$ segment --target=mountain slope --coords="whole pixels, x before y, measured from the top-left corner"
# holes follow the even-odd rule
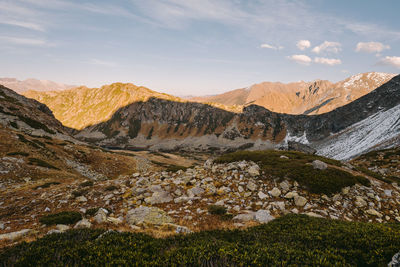
[[[75,86],[58,83],[52,81],[46,80],[28,79],[21,81],[14,78],[0,78],[0,84],[17,92],[17,93],[21,93],[25,92],[29,90],[46,91],[51,91],[64,90],[69,89],[75,87]]]
[[[215,102],[228,105],[243,105],[254,104],[262,106],[272,111],[280,113],[297,114],[322,114],[349,103],[370,92],[395,76],[394,74],[370,72],[352,76],[344,80],[334,84],[328,81],[319,80],[312,82],[300,82],[285,84],[281,83],[265,82],[251,86],[246,89],[238,89],[223,94],[212,96],[191,98],[191,100],[199,102]]]
[[[45,92],[29,91],[24,93],[25,96],[36,100],[47,105],[54,113],[55,117],[63,123],[63,125],[76,129],[81,129],[88,126],[108,120],[117,109],[138,101],[144,101],[151,97],[156,97],[162,99],[167,99],[180,102],[179,98],[166,94],[156,92],[144,87],[139,87],[132,84],[114,83],[114,84],[103,86],[100,88],[95,88],[79,87],[58,92]]]
[[[379,118],[397,110],[396,106],[400,105],[400,74],[370,93],[346,105],[324,114],[311,116],[274,113],[260,106],[252,105],[245,107],[242,113],[234,113],[211,106],[198,103],[185,103],[151,98],[147,101],[133,103],[118,110],[109,121],[88,127],[78,133],[77,137],[105,146],[129,148],[154,149],[174,149],[203,150],[218,149],[225,150],[243,148],[261,149],[285,146],[287,142],[292,140],[304,143],[316,148],[323,155],[330,143],[335,148],[340,146],[341,134],[354,128],[358,133],[365,132],[358,142],[362,142],[363,151],[367,151],[379,143],[386,141],[390,138],[395,138],[398,131],[398,121],[391,119],[387,121],[388,127],[381,126],[383,122]],[[393,135],[383,135],[379,138],[372,141],[368,134],[370,128],[379,129],[387,129],[393,127]],[[351,157],[360,152],[355,142],[346,144],[342,151],[346,157]],[[335,158],[343,158],[337,151],[328,155]]]

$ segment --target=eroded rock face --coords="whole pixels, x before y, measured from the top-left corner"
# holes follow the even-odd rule
[[[28,235],[34,231],[31,229],[24,229],[19,231],[3,234],[0,235],[0,241],[3,240],[9,240],[13,241],[19,239]]]
[[[159,225],[165,223],[173,223],[173,219],[167,215],[164,211],[158,208],[154,207],[148,207],[142,206],[128,211],[128,213],[126,219],[128,223],[128,224],[133,225],[144,224]]]

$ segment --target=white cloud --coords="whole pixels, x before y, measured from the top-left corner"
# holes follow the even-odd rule
[[[281,50],[285,47],[281,46],[275,46],[265,43],[263,44],[261,44],[260,47],[263,48],[278,50]]]
[[[28,22],[13,20],[1,19],[0,17],[0,24],[15,26],[24,28],[39,31],[45,31],[44,27],[36,23]]]
[[[312,61],[312,59],[306,55],[293,55],[288,57],[289,59],[296,62],[297,63],[305,65],[309,65]]]
[[[323,52],[332,53],[337,53],[341,51],[341,44],[338,42],[334,42],[324,41],[321,45],[317,46],[312,49],[312,52],[319,54]]]
[[[385,45],[379,42],[359,42],[356,47],[356,51],[358,52],[377,53],[378,53],[386,49],[390,49],[390,47],[389,45]]]
[[[5,36],[0,36],[0,41],[7,42],[5,43],[10,43],[20,45],[40,46],[50,46],[50,44],[46,42],[46,41],[42,39],[26,38],[15,37]]]
[[[387,56],[379,62],[380,64],[385,65],[393,66],[399,68],[400,68],[400,57],[392,56]]]
[[[300,50],[304,50],[310,47],[311,45],[310,41],[308,40],[299,40],[296,45]]]
[[[331,66],[338,65],[342,63],[340,59],[326,58],[320,57],[316,57],[314,60],[315,63],[323,64]]]

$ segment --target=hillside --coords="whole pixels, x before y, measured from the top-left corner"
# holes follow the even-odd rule
[[[235,113],[200,103],[180,102],[151,98],[147,101],[133,103],[118,110],[108,121],[88,127],[76,134],[77,137],[104,146],[137,149],[164,150],[184,150],[199,151],[241,149],[245,148],[256,149],[262,149],[286,146],[288,141],[296,141],[312,146],[323,155],[341,159],[348,159],[386,142],[389,147],[397,144],[389,140],[397,139],[399,126],[395,111],[400,103],[400,75],[396,77],[369,93],[346,105],[329,112],[314,116],[281,114],[272,112],[260,106],[252,105],[245,107],[241,113]],[[382,134],[372,135],[368,134],[370,130],[378,131]],[[346,134],[353,133],[354,138],[346,138]],[[382,125],[382,120],[376,117],[384,116],[386,120]],[[390,134],[385,134],[386,129],[390,129]]]
[[[30,90],[43,91],[56,91],[69,89],[74,87],[76,87],[72,85],[68,85],[47,80],[42,80],[32,79],[32,78],[21,81],[14,78],[0,78],[0,85],[2,85],[13,90],[18,93],[22,93]]]
[[[253,85],[245,89],[239,89],[227,92],[219,95],[203,97],[194,97],[189,100],[206,103],[211,103],[215,102],[227,105],[245,105],[254,104],[262,106],[274,112],[292,114],[322,114],[349,103],[370,92],[395,76],[394,74],[370,72],[355,75],[336,83],[332,83],[328,81],[318,80],[311,82],[298,82],[285,84],[277,82],[265,82]]]

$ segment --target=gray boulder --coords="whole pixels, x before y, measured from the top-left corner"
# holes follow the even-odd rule
[[[256,221],[257,221],[261,223],[267,223],[275,219],[270,213],[268,210],[259,210],[255,213],[255,217]]]
[[[133,209],[129,210],[126,219],[128,224],[133,225],[141,224],[145,224],[160,225],[164,223],[173,223],[173,219],[167,215],[167,213],[160,209],[155,207],[150,207],[140,206],[140,207]]]
[[[319,160],[314,160],[312,163],[312,165],[314,168],[315,169],[323,170],[327,169],[328,165],[326,163]]]

